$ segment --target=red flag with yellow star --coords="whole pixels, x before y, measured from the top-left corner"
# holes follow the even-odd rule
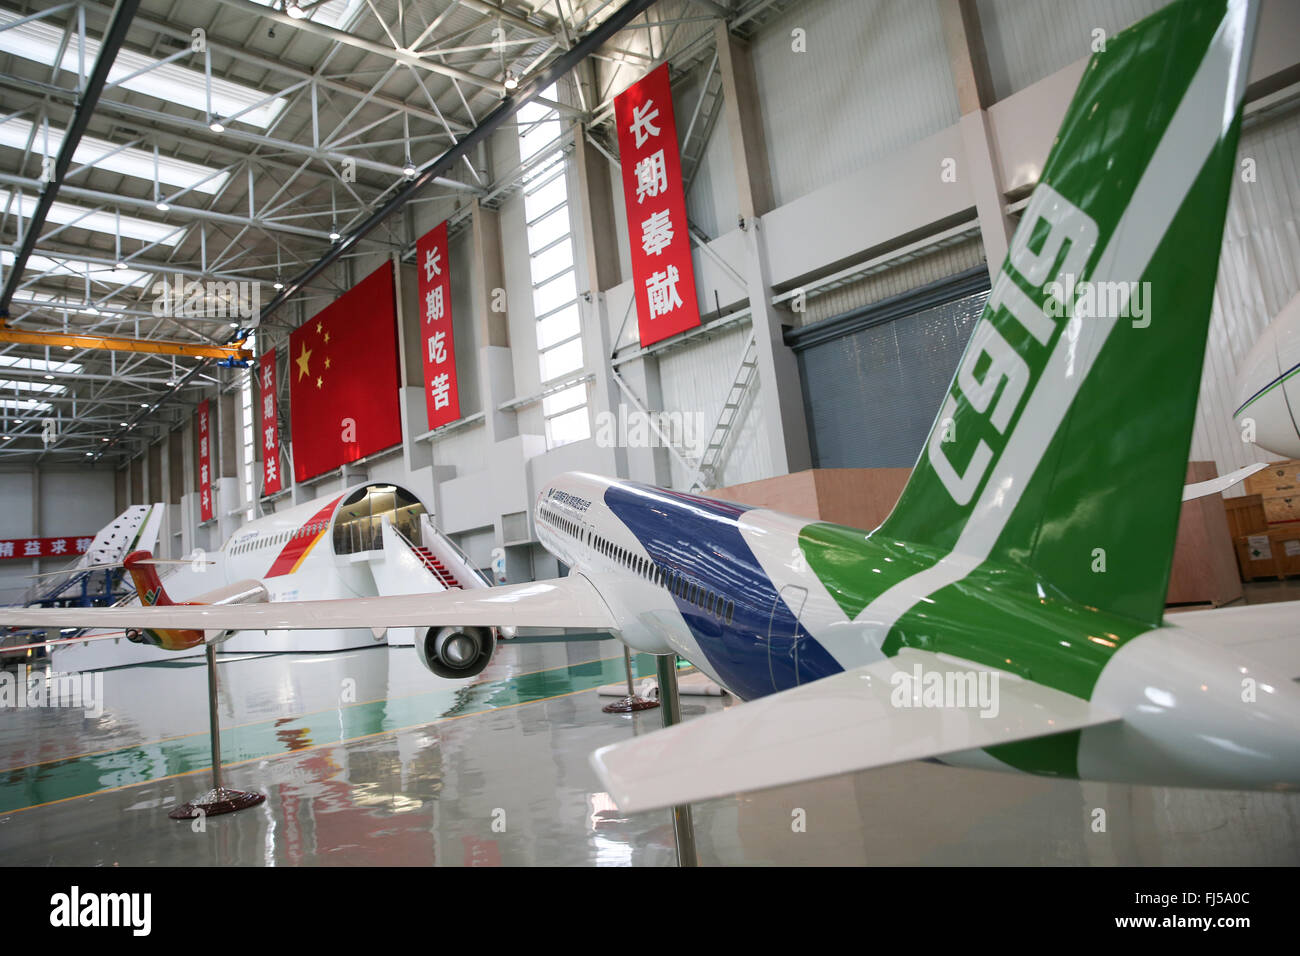
[[[291,334],[289,371],[294,478],[300,482],[402,442],[399,397],[399,365],[394,283],[391,263],[386,263]]]

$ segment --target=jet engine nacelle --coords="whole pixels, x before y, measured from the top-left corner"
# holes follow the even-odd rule
[[[1265,329],[1242,363],[1236,381],[1237,393],[1234,420],[1244,436],[1253,433],[1253,440],[1261,449],[1290,458],[1300,458],[1300,370],[1300,294],[1294,298]]]
[[[495,648],[496,636],[493,629],[480,627],[436,626],[428,629],[416,645],[422,664],[437,676],[445,678],[460,678],[476,676],[484,670],[491,658]]]

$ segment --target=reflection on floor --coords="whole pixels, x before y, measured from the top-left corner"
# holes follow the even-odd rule
[[[138,666],[103,672],[103,713],[96,718],[71,707],[0,710],[0,857],[7,865],[296,864],[474,865],[603,864],[671,865],[676,860],[667,813],[623,817],[600,789],[586,758],[595,747],[659,728],[658,710],[631,717],[602,714],[595,688],[623,673],[620,645],[593,641],[561,645],[505,645],[487,672],[474,682],[440,683],[416,663],[412,648],[377,648],[335,654],[249,656],[223,662],[221,708],[227,783],[269,795],[261,807],[206,821],[205,830],[167,819],[167,810],[207,788],[206,681],[202,665]],[[1092,784],[911,764],[697,805],[694,816],[701,859],[704,864],[1294,864],[1300,861],[1300,796],[1198,791]],[[685,719],[728,705],[725,700],[693,698],[684,702]],[[1094,831],[1098,808],[1105,810],[1105,832]],[[653,672],[647,657],[637,662],[640,674]]]

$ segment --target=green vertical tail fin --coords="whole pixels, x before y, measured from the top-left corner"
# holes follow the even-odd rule
[[[1189,448],[1257,10],[1252,0],[1180,0],[1114,37],[1091,58],[1057,138],[913,475],[881,535],[947,549],[953,557],[924,582],[927,593],[956,580],[986,560],[1020,564],[1072,600],[1155,624],[1162,617]]]

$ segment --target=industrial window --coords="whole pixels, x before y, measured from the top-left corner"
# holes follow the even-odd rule
[[[517,115],[521,158],[529,170],[524,176],[523,191],[541,382],[544,387],[562,384],[583,372],[584,358],[567,187],[566,164],[561,138],[562,129],[557,110],[534,101],[521,107]],[[586,382],[581,382],[548,395],[542,401],[547,441],[550,448],[591,437]],[[541,93],[544,98],[554,99],[556,91],[553,85]]]

